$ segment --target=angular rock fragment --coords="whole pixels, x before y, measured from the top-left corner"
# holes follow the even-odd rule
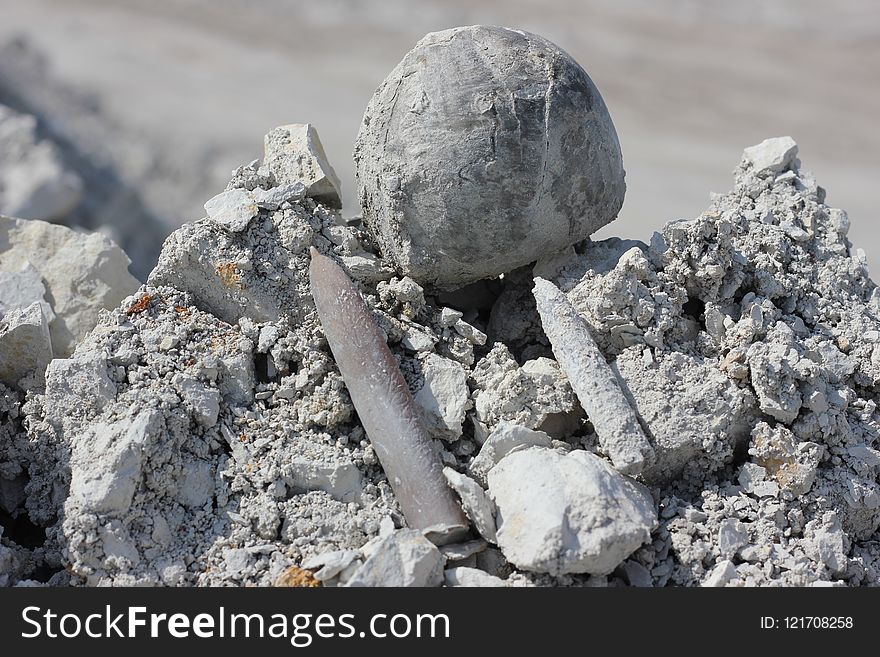
[[[298,255],[302,258],[308,243],[298,245],[299,251],[288,252],[282,244],[258,243],[245,232],[232,234],[210,220],[185,225],[170,235],[166,241],[156,267],[149,276],[149,284],[156,286],[166,285],[191,293],[201,308],[230,323],[236,323],[242,316],[258,321],[275,321],[284,313],[298,320],[312,304],[306,295],[307,283],[302,269],[305,263],[297,270],[295,262]],[[272,267],[294,265],[273,279],[265,276],[259,265],[267,257],[266,247],[271,248]],[[273,230],[276,241],[279,234]]]
[[[475,418],[486,435],[495,429],[500,422],[509,421],[529,428],[548,432],[554,437],[563,438],[568,430],[578,426],[582,412],[568,381],[555,361],[543,357],[528,361],[520,367],[514,359],[506,345],[497,342],[490,351],[476,366],[471,374],[474,387],[473,397]]]
[[[334,170],[328,161],[316,130],[311,124],[290,124],[273,129],[265,137],[264,165],[272,172],[279,183],[288,184],[302,183],[305,187],[307,195],[332,208],[341,208],[341,184]]]
[[[11,387],[15,387],[21,378],[34,373],[38,381],[43,381],[46,366],[52,360],[52,348],[47,321],[40,303],[34,303],[25,308],[12,310],[0,319],[0,381]]]
[[[766,173],[780,173],[790,166],[797,156],[798,146],[790,136],[769,138],[754,146],[744,149],[744,159],[752,165],[756,174],[760,175]]]
[[[487,483],[487,476],[491,469],[508,454],[519,448],[535,446],[544,447],[550,447],[552,440],[548,434],[508,422],[502,422],[497,427],[488,437],[481,447],[479,452],[469,466],[469,470],[476,480],[485,487]]]
[[[358,565],[361,558],[361,552],[358,550],[339,550],[327,552],[310,558],[302,562],[302,568],[309,570],[315,571],[313,575],[317,580],[322,582],[330,580],[334,578],[354,564]]]
[[[253,193],[240,189],[231,189],[221,193],[206,202],[204,206],[208,218],[232,232],[240,232],[246,229],[251,220],[257,215],[258,209]]]
[[[70,496],[65,504],[78,507],[79,511],[110,515],[118,517],[129,511],[136,488],[140,485],[143,456],[149,442],[161,428],[160,419],[156,411],[144,411],[129,422],[112,424],[94,424],[89,432],[81,437],[75,445],[71,459],[71,473]],[[102,455],[99,460],[94,457],[98,454]]]
[[[653,500],[646,488],[617,472],[602,459],[586,451],[576,450],[564,455],[552,450],[534,447],[508,454],[488,475],[489,492],[497,507],[498,544],[507,559],[519,568],[554,575],[569,573],[607,574],[614,570],[627,556],[648,540],[657,521]]]
[[[781,425],[772,426],[761,421],[752,431],[749,452],[756,464],[763,467],[768,475],[782,488],[797,496],[806,494],[813,485],[824,449],[819,445],[809,441],[799,442],[791,431]]]
[[[452,488],[459,496],[466,515],[471,521],[479,534],[487,541],[491,543],[497,543],[494,503],[486,495],[483,489],[473,480],[468,477],[457,472],[447,466],[444,470],[444,475]]]
[[[354,587],[415,587],[438,586],[442,583],[445,559],[437,547],[416,530],[401,529],[380,540],[368,557],[347,582],[345,586]]]
[[[655,451],[655,461],[642,473],[648,482],[666,482],[682,477],[701,482],[706,473],[716,471],[732,459],[737,446],[746,444],[755,414],[753,395],[735,384],[715,366],[714,361],[679,353],[654,356],[649,348],[634,346],[624,350],[612,364],[624,390],[646,427]]]
[[[54,359],[48,366],[46,372],[46,419],[55,426],[60,427],[73,424],[74,418],[81,417],[95,416],[115,400],[117,392],[116,386],[109,376],[107,363],[99,353],[89,351],[76,355],[70,359]]]
[[[39,303],[47,320],[50,324],[55,316],[50,304],[45,300],[46,288],[39,273],[33,265],[27,262],[20,272],[13,272],[0,270],[0,318],[12,309],[23,309],[34,303]]]
[[[50,322],[49,327],[55,357],[67,357],[72,353],[75,346],[96,324],[99,310],[115,308],[122,300],[136,290],[140,283],[127,271],[130,261],[124,252],[105,236],[97,233],[86,235],[58,226],[39,221],[28,221],[0,216],[0,271],[17,273],[30,264],[36,269],[43,282],[55,316]]]
[[[620,382],[595,343],[585,322],[559,289],[548,281],[537,277],[534,292],[543,327],[550,341],[554,353],[594,426],[602,448],[610,457],[616,468],[625,474],[638,474],[654,459],[654,450],[643,431],[634,410],[620,388]]]
[[[467,385],[467,372],[460,363],[429,352],[421,361],[424,384],[414,395],[415,402],[423,409],[426,429],[438,438],[454,441],[461,436],[463,422],[470,403]]]
[[[444,574],[444,582],[446,587],[505,587],[509,585],[503,580],[487,573],[479,569],[467,567],[457,567],[447,569]]]

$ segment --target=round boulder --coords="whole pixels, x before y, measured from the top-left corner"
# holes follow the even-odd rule
[[[588,75],[567,53],[540,36],[502,27],[470,26],[428,34],[409,52],[375,92],[366,110],[355,148],[359,196],[366,226],[384,254],[403,273],[425,285],[450,289],[507,272],[583,239],[617,217],[626,192],[619,140],[603,99]]]

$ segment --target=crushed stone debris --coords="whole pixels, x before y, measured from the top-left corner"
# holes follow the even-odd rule
[[[880,413],[880,295],[861,252],[851,248],[846,213],[825,204],[825,192],[801,166],[794,141],[779,137],[746,150],[730,190],[695,219],[670,222],[647,243],[626,240],[582,241],[498,279],[450,292],[425,287],[381,255],[359,219],[342,218],[327,184],[332,170],[304,131],[287,127],[266,140],[267,159],[237,168],[227,189],[207,204],[207,216],[171,234],[145,286],[128,275],[125,255],[107,239],[33,221],[1,219],[0,309],[0,585],[518,586],[760,586],[877,585],[880,580]],[[365,432],[325,337],[309,287],[310,247],[335,260],[352,278],[407,387],[471,531],[445,545],[435,531],[409,528],[373,444]],[[585,378],[611,377],[652,453],[639,473],[619,465],[593,398],[579,398]],[[545,301],[569,306],[599,368],[576,369],[555,351],[569,330]]]

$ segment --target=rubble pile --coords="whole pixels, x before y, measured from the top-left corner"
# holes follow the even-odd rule
[[[406,264],[382,256],[370,226],[342,215],[338,182],[312,126],[292,124],[267,135],[264,158],[236,169],[226,189],[205,204],[206,218],[184,225],[170,236],[144,286],[127,274],[127,257],[109,239],[35,221],[0,218],[0,585],[38,585],[607,586],[854,586],[880,583],[880,413],[880,292],[869,277],[865,257],[847,241],[847,213],[826,204],[825,192],[801,165],[792,138],[772,138],[745,150],[731,189],[695,219],[671,221],[648,242],[582,239],[511,272],[452,291],[409,275]],[[316,308],[310,249],[337,262],[354,282],[398,367],[452,494],[468,531],[444,537],[409,521],[369,437],[352,401],[355,382],[341,375]]]

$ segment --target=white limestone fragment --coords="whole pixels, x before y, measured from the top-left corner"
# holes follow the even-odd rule
[[[464,567],[448,568],[444,574],[444,582],[446,587],[506,587],[509,585],[505,581],[476,568]]]
[[[700,584],[704,587],[725,587],[732,579],[736,577],[736,568],[732,561],[725,559],[717,563],[717,564],[710,573],[708,577]]]
[[[459,320],[461,320],[463,316],[463,312],[447,307],[441,309],[439,322],[442,327],[447,328],[455,326]]]
[[[746,148],[743,153],[744,159],[751,163],[756,174],[771,173],[780,173],[790,166],[796,158],[798,151],[798,147],[795,141],[789,136],[766,139],[759,144]]]
[[[649,351],[633,345],[619,354],[612,367],[618,376],[623,390],[648,432],[655,452],[655,459],[641,474],[646,482],[663,483],[681,478],[699,481],[709,472],[717,470],[732,458],[736,445],[745,441],[754,421],[754,397],[730,380],[716,365],[716,361],[677,352],[652,356],[649,362],[643,355]]]
[[[489,471],[503,458],[515,449],[534,446],[550,447],[552,440],[548,434],[508,422],[502,422],[489,436],[483,444],[479,452],[469,467],[470,474],[485,487]]]
[[[390,279],[394,274],[394,270],[387,266],[378,258],[374,255],[366,252],[345,256],[341,256],[339,259],[342,266],[351,277],[369,284],[374,284],[380,281]]]
[[[76,508],[80,511],[117,516],[123,515],[129,508],[141,477],[141,469],[145,444],[161,427],[156,416],[157,411],[145,411],[136,416],[133,421],[110,424],[99,423],[94,425],[74,442],[71,460],[71,473],[70,496],[65,505],[67,509]]]
[[[438,546],[441,552],[447,560],[447,562],[461,562],[484,552],[489,547],[489,543],[482,538],[478,538],[458,543],[451,543]]]
[[[833,575],[838,575],[846,571],[848,565],[849,539],[843,530],[837,512],[829,511],[808,523],[803,531],[809,556],[818,562],[824,564]]]
[[[443,568],[445,560],[439,549],[418,531],[410,529],[401,529],[380,540],[364,562],[345,584],[350,587],[415,587],[438,586],[443,580]]]
[[[565,436],[566,427],[578,427],[582,413],[574,393],[556,361],[542,357],[530,360],[520,367],[507,346],[497,341],[488,354],[477,363],[470,375],[474,388],[475,419],[491,433],[501,422],[509,421],[529,428],[547,432],[550,436],[561,438]]]
[[[744,463],[740,469],[738,481],[745,491],[758,497],[775,497],[779,491],[779,485],[773,481],[767,480],[767,472],[765,468],[754,463]]]
[[[337,457],[330,449],[323,446],[315,446],[316,454],[293,457],[286,465],[286,479],[292,488],[304,490],[323,490],[334,498],[344,502],[355,502],[359,499],[363,486],[361,472],[352,461]]]
[[[444,475],[452,488],[459,496],[466,515],[471,521],[479,534],[487,541],[491,543],[497,543],[495,516],[495,505],[477,482],[447,466],[444,470]]]
[[[0,318],[9,311],[16,308],[24,309],[34,303],[39,303],[49,324],[55,317],[54,313],[50,305],[45,299],[46,289],[38,271],[30,262],[26,262],[23,268],[17,272],[0,270]]]
[[[264,165],[275,174],[276,180],[282,184],[292,184],[300,182],[305,186],[307,195],[330,207],[341,208],[341,184],[337,175],[328,161],[316,129],[310,124],[290,124],[275,128],[266,135],[264,142]]]
[[[315,571],[312,575],[319,581],[324,582],[335,578],[351,565],[361,558],[361,551],[348,549],[346,550],[336,550],[320,554],[304,560],[301,565],[302,568]]]
[[[591,336],[588,326],[562,292],[550,282],[536,277],[534,292],[543,327],[551,343],[554,354],[593,424],[602,448],[609,456],[617,469],[626,474],[638,474],[654,459],[654,450],[641,428],[637,416],[621,389],[619,381]]]
[[[99,311],[116,307],[139,287],[139,282],[127,272],[130,261],[125,253],[105,236],[97,233],[86,235],[67,228],[38,221],[27,221],[0,216],[0,271],[19,272],[30,263],[34,266],[45,285],[55,316],[49,323],[54,355],[59,358],[71,355],[76,343],[95,327]]]
[[[190,408],[197,422],[207,429],[216,425],[220,410],[220,393],[217,389],[211,388],[197,380],[180,375],[176,375],[174,382],[184,400]]]
[[[424,384],[414,395],[415,402],[422,408],[426,429],[435,436],[450,441],[456,441],[461,435],[463,422],[470,404],[466,370],[460,363],[433,353],[429,353],[421,360]]]
[[[261,208],[272,211],[278,209],[283,203],[300,201],[306,194],[306,189],[304,184],[300,182],[277,186],[266,190],[259,187],[255,188],[251,193],[256,204]]]
[[[645,487],[622,475],[600,458],[584,450],[576,450],[564,455],[553,450],[534,447],[508,454],[489,474],[489,492],[497,507],[498,544],[507,559],[519,568],[556,575],[567,573],[589,573],[599,575],[610,573],[630,554],[649,539],[657,520],[653,499]]]
[[[47,322],[40,303],[34,303],[25,308],[12,310],[0,320],[0,381],[11,387],[15,387],[20,379],[30,374],[36,374],[38,380],[42,381],[46,367],[52,358],[52,347]]]
[[[458,334],[467,339],[473,344],[480,346],[485,345],[487,339],[487,335],[470,324],[460,319],[452,326]]]
[[[718,545],[721,555],[726,558],[732,558],[738,550],[748,544],[749,540],[748,532],[744,524],[733,518],[726,518],[720,524],[718,532]]]
[[[205,203],[204,207],[208,218],[232,232],[240,232],[246,229],[250,222],[258,214],[258,208],[252,193],[243,189],[231,189],[220,193]]]
[[[108,376],[107,363],[98,353],[87,352],[70,359],[56,359],[51,361],[46,370],[46,417],[49,422],[57,427],[63,426],[75,416],[86,414],[97,414],[115,400],[117,390],[115,385]]]

